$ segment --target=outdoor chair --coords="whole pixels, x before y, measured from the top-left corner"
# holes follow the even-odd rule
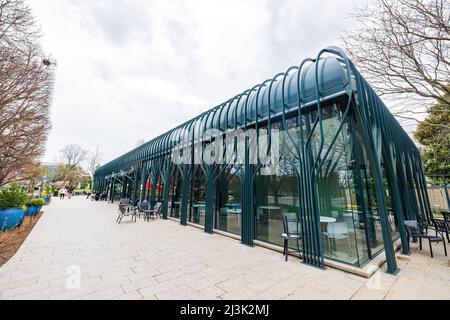
[[[327,237],[329,245],[330,251],[334,250],[333,249],[332,242],[333,239],[333,243],[337,240],[342,240],[346,239],[348,244],[349,252],[351,251],[351,244],[349,234],[349,230],[347,222],[336,222],[332,223],[328,223],[327,226],[327,232],[324,232],[324,235]]]
[[[408,239],[413,238],[418,238],[419,240],[420,250],[422,250],[422,239],[427,239],[429,242],[430,254],[433,259],[432,242],[443,242],[445,255],[447,256],[447,251],[446,246],[445,239],[441,231],[438,230],[431,226],[427,227],[436,231],[436,236],[429,235],[428,233],[424,231],[425,227],[420,225],[416,220],[405,220],[404,223],[407,233]],[[442,236],[438,236],[439,233]]]
[[[150,209],[144,210],[144,220],[148,222],[150,221],[150,218],[152,218],[152,220],[155,220],[155,216],[159,216],[160,218],[160,211],[162,206],[162,202],[159,202],[155,204],[154,209]]]
[[[336,219],[339,219],[340,216],[338,211],[332,211],[331,214],[332,217]]]
[[[145,216],[145,210],[149,210],[149,202],[146,200],[143,201],[138,203],[138,210],[139,218],[141,218],[141,214]]]
[[[283,226],[284,232],[280,236],[283,240],[284,246],[283,244],[284,251],[283,249],[283,254],[285,257],[285,261],[288,261],[289,252],[298,252],[300,255],[300,241],[302,237],[301,233],[300,222],[298,218],[296,213],[284,213],[283,216]],[[289,243],[290,239],[292,241],[296,241],[297,246],[297,250],[293,250],[289,249]]]
[[[120,200],[120,204],[123,205],[130,205],[131,201],[130,203],[130,199],[126,198],[124,198]]]
[[[445,220],[440,219],[436,219],[432,218],[431,220],[436,231],[436,236],[438,236],[437,231],[439,231],[443,234],[442,235],[445,233],[447,240],[450,244],[450,239],[449,235],[450,229],[449,229],[447,224],[446,224]]]
[[[136,220],[137,214],[135,210],[129,210],[129,206],[120,204],[118,205],[119,209],[119,215],[116,221],[119,225],[120,224],[123,218],[129,216],[131,216],[131,220],[132,222],[134,218],[134,222],[136,222]]]
[[[420,215],[416,215],[416,217],[419,227],[421,227],[423,231],[424,229],[426,233],[428,232],[428,228],[433,226],[432,222],[429,221],[428,218],[424,218]]]
[[[450,230],[450,212],[448,211],[441,211],[441,213],[443,216],[445,222],[447,226],[448,230]]]

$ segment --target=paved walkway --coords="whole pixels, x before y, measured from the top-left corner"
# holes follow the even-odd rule
[[[286,264],[281,254],[257,247],[251,248],[241,245],[238,241],[218,235],[209,235],[194,227],[183,227],[172,221],[143,222],[116,224],[117,207],[106,203],[97,203],[81,198],[54,200],[16,255],[0,271],[0,299],[368,299],[401,299],[408,298],[431,299],[450,299],[450,260],[442,255],[442,250],[435,246],[436,259],[429,259],[428,250],[417,252],[411,257],[399,256],[399,262],[402,272],[394,277],[379,271],[369,280],[330,268],[324,271],[299,263],[299,259],[291,258]]]

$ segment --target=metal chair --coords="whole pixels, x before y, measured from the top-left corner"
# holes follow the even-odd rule
[[[148,222],[150,221],[150,218],[152,218],[152,220],[155,220],[155,216],[159,216],[160,218],[160,211],[162,206],[162,202],[157,202],[154,207],[154,209],[147,209],[143,211],[144,213],[144,220]]]
[[[432,218],[431,220],[436,231],[436,236],[438,236],[437,231],[439,231],[443,234],[442,235],[445,233],[447,240],[450,244],[450,239],[449,235],[450,229],[445,221],[445,220],[440,219],[436,219]]]
[[[349,252],[351,251],[351,244],[349,234],[349,230],[347,222],[336,222],[332,223],[328,223],[327,228],[327,232],[324,232],[324,235],[327,236],[328,241],[330,250],[333,250],[332,241],[341,240],[347,239],[348,244]]]
[[[137,214],[135,210],[129,210],[129,206],[127,205],[118,204],[119,210],[119,215],[116,221],[119,225],[120,224],[123,218],[129,216],[131,216],[131,221],[137,222]]]
[[[332,217],[336,219],[339,219],[340,216],[338,211],[332,211],[331,214]]]
[[[283,247],[284,249],[283,254],[285,257],[285,261],[288,261],[289,252],[293,252],[297,251],[300,255],[300,240],[302,237],[301,233],[300,222],[298,218],[296,213],[284,213],[283,216],[283,224],[284,232],[280,236],[283,240]],[[297,245],[297,250],[293,250],[289,249],[289,240],[296,241]]]
[[[129,198],[123,198],[120,200],[120,204],[123,205],[130,205],[131,202]]]
[[[416,215],[417,223],[418,221],[418,226],[422,228],[427,234],[429,226],[430,227],[433,227],[432,222],[430,225],[430,221],[429,223],[428,218],[425,218],[420,215]]]
[[[428,233],[424,231],[425,226],[423,226],[415,220],[405,220],[404,223],[407,232],[408,240],[410,237],[419,239],[420,250],[422,250],[422,239],[427,239],[429,242],[430,254],[433,259],[432,242],[443,242],[445,255],[447,256],[447,251],[446,246],[445,239],[441,231],[438,230],[431,226],[428,226],[427,228],[436,230],[436,234],[441,234],[441,236],[432,236],[428,234]]]
[[[450,230],[450,212],[448,211],[441,211],[441,213],[443,216],[445,222],[447,226],[448,230]]]
[[[145,216],[144,212],[145,210],[149,210],[149,202],[147,200],[143,200],[145,201],[139,202],[138,206],[138,210],[139,218],[141,217],[141,214]]]

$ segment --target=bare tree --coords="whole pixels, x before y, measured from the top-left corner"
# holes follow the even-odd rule
[[[100,151],[98,145],[93,153],[92,152],[88,160],[88,165],[87,163],[88,168],[87,168],[89,173],[89,175],[90,173],[92,180],[95,173],[95,172],[100,165],[101,159]]]
[[[54,65],[44,54],[39,43],[40,35],[32,16],[30,8],[25,5],[23,0],[0,0],[0,186],[15,180],[27,179],[25,172],[31,166],[37,163],[45,148],[45,142],[50,128],[49,111],[54,80]]]
[[[349,55],[371,84],[383,99],[390,100],[393,113],[400,119],[412,121],[419,121],[418,117],[426,112],[426,107],[437,101],[446,105],[450,104],[450,2],[446,0],[374,0],[362,7],[357,8],[354,16],[359,23],[359,27],[343,35],[342,40]]]
[[[81,175],[84,175],[81,165],[86,159],[88,155],[88,151],[81,148],[80,146],[72,144],[66,146],[60,150],[60,167],[58,168],[59,172],[58,174],[62,179],[67,180],[71,183],[75,178]]]

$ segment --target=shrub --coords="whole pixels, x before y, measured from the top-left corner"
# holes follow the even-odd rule
[[[41,186],[41,191],[43,196],[47,196],[51,195],[53,191],[53,187],[50,185],[49,185],[46,184]]]
[[[24,205],[27,199],[27,195],[26,191],[22,190],[19,186],[15,184],[12,184],[8,187],[0,189],[0,208],[6,209],[7,208],[16,208],[20,207]]]
[[[34,203],[33,205],[38,207],[42,207],[41,206],[45,205],[45,203],[44,199],[40,198],[36,199],[34,199]]]
[[[53,187],[50,185],[46,185],[44,189],[46,194],[49,195],[51,195],[53,192]]]
[[[40,198],[36,199],[31,199],[27,200],[25,204],[28,206],[31,206],[40,207],[44,205],[45,205],[45,203],[44,199]]]

